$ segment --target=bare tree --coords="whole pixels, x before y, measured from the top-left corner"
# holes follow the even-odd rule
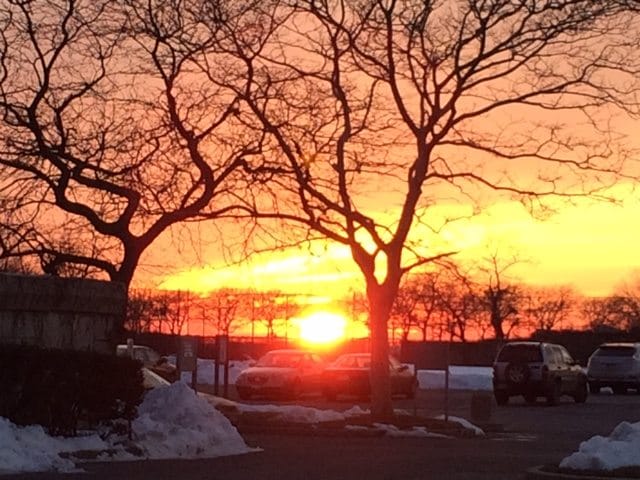
[[[439,302],[439,287],[442,280],[439,272],[431,272],[419,276],[419,280],[421,287],[418,298],[420,306],[420,313],[416,321],[416,327],[420,330],[422,341],[427,341],[429,329],[433,332],[434,328],[434,324],[438,322],[442,317],[442,313]]]
[[[322,237],[348,246],[365,279],[369,303],[372,347],[372,416],[385,419],[393,415],[387,364],[389,346],[388,321],[402,276],[413,268],[449,255],[456,249],[411,233],[438,232],[443,224],[442,214],[430,215],[429,206],[440,205],[455,197],[472,201],[487,190],[519,198],[533,206],[545,195],[567,196],[594,193],[618,170],[617,157],[601,105],[632,109],[637,56],[628,39],[635,18],[626,2],[578,0],[501,2],[457,0],[439,2],[399,1],[323,2],[306,0],[292,2],[291,17],[275,43],[258,53],[245,47],[234,52],[254,73],[250,87],[240,93],[265,132],[270,154],[250,159],[253,166],[271,165],[274,180],[265,191],[272,198],[247,201],[247,210],[257,218],[281,220],[273,230],[292,235],[299,226],[302,239]],[[503,305],[506,290],[500,290],[494,300]],[[610,83],[610,71],[618,71],[620,81]],[[589,171],[599,174],[586,181]],[[561,121],[574,113],[571,123]]]
[[[471,283],[458,279],[454,279],[441,283],[438,288],[438,304],[443,314],[443,319],[450,339],[457,339],[463,342],[467,341],[467,329],[470,325],[470,320],[475,317],[482,308],[482,304],[475,292]]]
[[[278,291],[266,291],[264,292],[256,292],[253,301],[254,306],[253,311],[256,320],[260,323],[264,325],[267,331],[267,337],[269,341],[274,339],[276,336],[276,327],[278,323],[283,317],[282,303],[278,300],[282,295],[282,293]]]
[[[530,288],[525,290],[523,303],[524,309],[523,313],[527,322],[533,329],[543,331],[550,331],[561,327],[567,320],[575,304],[575,294],[571,287],[559,287],[557,288]]]
[[[265,222],[276,245],[320,237],[348,245],[366,281],[372,345],[372,416],[381,419],[393,416],[388,369],[388,320],[402,276],[411,269],[452,254],[455,248],[412,233],[418,228],[437,234],[444,222],[427,207],[487,193],[480,190],[505,193],[535,205],[543,195],[567,196],[594,193],[619,169],[612,158],[620,159],[604,116],[613,108],[632,109],[637,50],[628,33],[634,30],[634,4],[617,0],[500,1],[456,0],[429,3],[419,0],[342,2],[307,0],[272,2],[175,2],[45,0],[3,3],[0,13],[0,184],[7,207],[29,221],[6,225],[18,236],[9,255],[36,256],[50,272],[58,272],[61,264],[87,265],[91,273],[129,284],[144,251],[164,232],[183,221],[220,218],[242,202],[247,215],[264,220],[277,219],[286,225]],[[70,235],[77,250],[69,252],[56,234]],[[262,181],[247,192],[247,179]]]
[[[483,305],[489,317],[490,323],[497,341],[502,342],[509,337],[512,331],[521,324],[521,306],[522,298],[521,287],[508,277],[507,272],[521,261],[514,255],[508,258],[501,257],[497,251],[484,259],[479,268],[481,277],[478,281],[479,286],[482,290],[481,296]]]
[[[166,312],[166,307],[160,304],[158,293],[145,289],[131,289],[128,298],[125,323],[124,327],[129,331],[135,333],[152,332],[152,325],[156,322],[158,318],[164,316]]]
[[[176,226],[205,212],[207,220],[218,218],[228,212],[246,187],[243,156],[261,151],[262,134],[248,133],[239,110],[240,92],[248,86],[250,74],[225,51],[237,41],[247,48],[259,48],[274,21],[266,2],[214,2],[191,0],[186,2],[86,0],[36,0],[25,2],[4,2],[0,8],[0,153],[0,238],[0,258],[30,257],[38,260],[44,273],[99,277],[130,284],[142,255],[159,236]],[[221,26],[238,32],[229,41]]]
[[[610,328],[622,331],[629,332],[640,328],[640,302],[633,297],[617,294],[608,297],[588,299],[583,306],[583,313],[588,320],[591,328],[595,330]]]
[[[172,335],[180,335],[184,329],[192,319],[197,301],[197,299],[191,291],[185,290],[178,290],[174,291],[164,291],[159,293],[158,297],[161,307],[165,314],[158,317],[157,331],[162,332],[166,332]]]
[[[232,289],[221,289],[211,293],[206,300],[207,316],[214,326],[217,334],[224,335],[228,335],[234,331],[240,325],[239,318],[239,313],[242,308],[244,295],[240,291]]]
[[[420,303],[421,285],[413,281],[404,283],[399,289],[391,313],[391,321],[392,329],[398,328],[401,332],[401,341],[407,341],[413,328],[418,325],[418,319],[420,315],[419,307]]]
[[[345,312],[347,313],[351,320],[351,321],[362,325],[369,331],[368,311],[369,311],[368,301],[366,296],[363,292],[351,291],[342,299],[341,303]]]

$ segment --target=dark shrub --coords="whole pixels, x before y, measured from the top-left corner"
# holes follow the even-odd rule
[[[0,350],[0,415],[19,425],[40,424],[54,435],[74,435],[81,421],[93,426],[99,422],[120,418],[133,419],[143,394],[142,375],[140,364],[132,359],[87,352],[46,349],[24,346],[3,346]]]

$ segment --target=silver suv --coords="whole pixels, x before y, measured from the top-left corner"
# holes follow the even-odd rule
[[[587,377],[582,369],[563,346],[544,342],[517,341],[506,343],[499,352],[493,365],[493,386],[495,399],[498,405],[504,405],[508,403],[510,397],[522,395],[527,403],[533,403],[541,396],[545,397],[549,405],[558,405],[561,395],[571,395],[577,403],[582,403],[586,401],[588,394]]]
[[[606,343],[599,346],[589,359],[587,366],[587,375],[591,393],[598,393],[602,387],[611,387],[616,394],[625,393],[630,387],[640,393],[640,343]]]

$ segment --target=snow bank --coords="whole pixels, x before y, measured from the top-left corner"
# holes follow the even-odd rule
[[[492,367],[449,366],[449,388],[453,390],[492,390],[492,384],[493,372]],[[445,370],[417,370],[417,378],[421,389],[443,389],[445,386]]]
[[[213,457],[246,453],[255,450],[248,447],[236,429],[226,417],[182,382],[160,387],[148,392],[138,410],[138,417],[132,422],[133,442],[143,453],[142,458],[182,458]],[[104,453],[99,456],[98,460],[139,460],[140,457],[127,453],[122,445],[123,438],[114,437],[105,442],[97,434],[72,438],[50,437],[41,426],[18,427],[0,416],[0,473],[49,471],[70,472],[76,470],[74,463],[61,457],[60,453],[84,450],[92,450]]]
[[[237,430],[226,417],[182,382],[177,382],[168,386],[155,389],[148,393],[138,411],[138,416],[132,424],[136,444],[144,449],[147,458],[185,458],[208,457],[246,453],[252,450],[247,446]]]
[[[52,470],[63,472],[72,472],[76,470],[74,463],[67,459],[63,459],[59,454],[65,452],[69,452],[81,449],[103,449],[109,446],[96,435],[72,438],[52,437],[47,434],[41,426],[37,425],[21,427],[15,425],[5,418],[0,417],[0,473],[25,472],[36,472]]]
[[[580,470],[611,470],[622,467],[640,466],[640,431],[640,422],[630,423],[625,421],[619,424],[612,432],[609,437],[595,436],[581,443],[578,451],[563,459],[560,464],[560,468],[568,468]]]

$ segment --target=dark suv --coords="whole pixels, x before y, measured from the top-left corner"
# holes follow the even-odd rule
[[[544,342],[517,341],[506,343],[499,352],[493,365],[493,385],[496,402],[500,405],[508,403],[510,397],[522,395],[527,403],[534,403],[540,395],[545,397],[549,405],[556,405],[562,395],[572,396],[576,402],[581,403],[586,401],[588,394],[587,377],[582,369],[563,346]]]

